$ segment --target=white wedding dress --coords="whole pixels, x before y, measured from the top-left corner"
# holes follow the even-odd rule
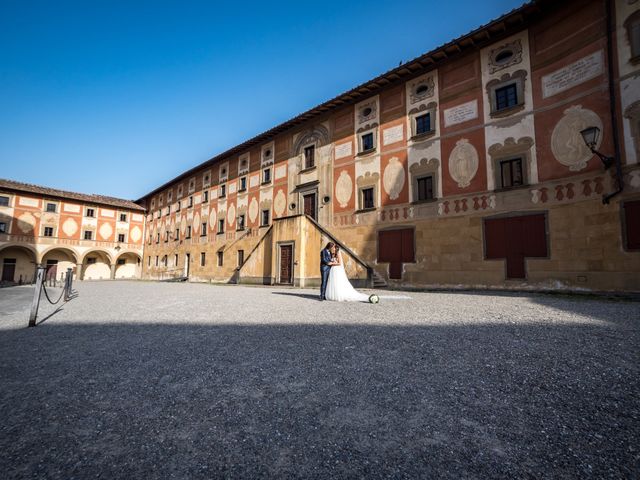
[[[326,296],[327,300],[336,301],[369,302],[369,296],[359,292],[353,288],[346,274],[341,254],[340,252],[338,255],[340,265],[331,267],[326,290]]]

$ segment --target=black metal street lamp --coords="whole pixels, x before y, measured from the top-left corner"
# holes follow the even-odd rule
[[[605,170],[612,166],[615,160],[615,158],[604,155],[596,150],[595,147],[598,142],[600,134],[600,128],[596,126],[591,126],[580,131],[580,135],[581,134],[585,143],[592,153],[598,156],[604,165]]]

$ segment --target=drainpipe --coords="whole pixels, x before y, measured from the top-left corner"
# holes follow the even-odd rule
[[[604,204],[608,204],[613,197],[621,193],[624,187],[624,183],[621,160],[621,151],[619,143],[619,136],[618,123],[616,113],[616,97],[615,92],[614,69],[613,40],[615,20],[613,13],[613,5],[612,0],[606,0],[606,4],[607,12],[606,16],[607,26],[607,45],[608,67],[608,73],[610,113],[612,124],[612,129],[614,148],[614,153],[615,169],[617,188],[614,192],[604,195],[602,200]]]

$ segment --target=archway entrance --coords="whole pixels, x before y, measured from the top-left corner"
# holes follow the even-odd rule
[[[76,253],[69,249],[61,247],[46,251],[42,258],[41,263],[46,269],[45,272],[45,278],[49,281],[55,280],[59,281],[63,280],[68,268],[71,268],[75,273],[77,262],[78,262]]]
[[[35,279],[36,255],[34,251],[27,247],[11,245],[13,246],[0,247],[0,267],[1,271],[0,278],[3,283],[15,283],[19,284],[26,283],[30,283]]]
[[[107,280],[111,278],[111,260],[106,252],[97,250],[86,253],[83,259],[82,268],[82,280]]]
[[[128,253],[123,253],[117,258],[114,278],[116,279],[139,278],[141,269],[141,257],[137,253],[127,252]]]

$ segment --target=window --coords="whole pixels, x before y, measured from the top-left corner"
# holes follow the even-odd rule
[[[125,265],[126,261],[125,259],[118,259],[117,261],[117,265]]]
[[[371,209],[375,208],[374,197],[374,187],[368,187],[361,190],[362,202],[362,209]]]
[[[623,212],[624,238],[625,248],[628,250],[640,250],[640,201],[636,200],[637,201],[625,201],[623,204]]]
[[[209,192],[204,190],[202,198],[202,203],[207,203],[208,201],[208,196]]]
[[[185,237],[186,239],[190,239],[191,237],[191,227],[190,225],[186,227],[186,233]]]
[[[217,263],[219,267],[222,267],[223,265],[223,255],[224,257],[223,251],[218,251],[217,254]]]
[[[203,267],[206,265],[206,254],[205,252],[201,252],[200,257],[200,266]]]
[[[222,198],[224,198],[226,195],[226,186],[227,185],[223,184],[221,185],[220,186],[220,193],[219,197]]]
[[[173,265],[176,267],[178,266],[179,258],[178,254],[174,254],[174,261]]]
[[[121,213],[119,217],[120,218],[120,222],[126,222],[127,220],[127,214],[123,213]],[[170,210],[170,205],[169,208]]]
[[[640,12],[637,11],[631,15],[624,23],[627,30],[628,40],[630,46],[631,54],[631,59],[630,59],[633,63],[637,63],[640,59]]]
[[[95,217],[95,212],[93,208],[87,208],[86,211],[86,217]]]
[[[157,255],[155,258],[155,266],[158,267],[159,263],[159,258]]]
[[[374,150],[374,138],[373,133],[367,133],[363,135],[362,135],[361,139],[362,147],[362,152],[367,152],[373,150]]]
[[[93,232],[88,230],[84,232],[84,240],[92,240]]]
[[[7,231],[7,224],[4,222],[0,222],[0,233],[6,233]]]
[[[240,231],[245,229],[245,216],[244,214],[237,216],[237,230],[239,230]]]
[[[169,216],[171,212],[171,205],[168,205],[167,208],[166,212],[166,216]]]
[[[151,256],[148,256],[148,266],[151,266]]]
[[[175,240],[178,241],[180,236],[180,231],[178,227],[175,232]]]
[[[178,201],[177,203],[177,207],[176,211],[180,211],[181,209],[181,201]]]
[[[190,196],[189,199],[188,208],[194,207],[193,206],[193,196]]]
[[[495,93],[496,111],[498,111],[518,105],[517,87],[516,83],[512,83],[505,86],[495,89]]]
[[[246,176],[239,178],[239,186],[238,191],[243,192],[241,191],[246,191],[247,187],[247,181]]]
[[[316,146],[313,145],[306,147],[304,149],[304,156],[305,164],[304,168],[307,169],[313,168],[315,165],[315,147]]]
[[[427,114],[420,115],[415,117],[415,135],[419,135],[424,134],[431,132],[431,113],[425,113]]]
[[[44,236],[47,237],[53,237],[54,231],[53,227],[44,227]]]
[[[238,267],[242,267],[242,266],[244,263],[244,250],[239,250],[237,251],[238,259]]]
[[[9,197],[7,196],[0,196],[0,206],[9,206]]]
[[[165,233],[165,243],[167,243],[169,239],[170,235],[170,231],[168,229]]]
[[[271,183],[271,168],[266,168],[264,169],[263,170],[263,176],[262,183],[265,184]]]
[[[417,178],[416,182],[417,184],[417,201],[423,201],[430,200],[434,199],[433,186],[433,176],[430,175]]]
[[[270,210],[268,209],[264,209],[266,210],[262,210],[261,217],[261,226],[268,226],[270,222]]]
[[[118,233],[118,242],[123,243],[125,243],[125,234],[120,233],[119,235]]]
[[[54,203],[47,203],[46,206],[46,211],[48,212],[55,213],[57,205]]]
[[[160,241],[160,233],[158,232],[157,234],[156,243],[159,243]]]
[[[219,234],[224,232],[224,219],[219,219],[218,222],[218,232]]]
[[[207,236],[207,222],[202,222],[201,225],[201,237],[203,237]]]
[[[522,162],[521,158],[500,161],[500,179],[502,188],[509,188],[524,185]]]
[[[96,264],[97,259],[95,258],[97,257],[90,257],[88,258],[87,259],[87,264]]]
[[[156,218],[160,218],[161,216],[161,209],[159,209],[156,214]]]

